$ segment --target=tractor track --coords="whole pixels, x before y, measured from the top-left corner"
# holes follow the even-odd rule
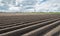
[[[45,19],[41,18],[42,20],[39,20],[36,16],[35,20],[32,21],[32,19],[30,19],[31,21],[25,21],[27,19],[25,18],[25,20],[24,20],[25,22],[18,22],[18,23],[16,22],[16,23],[13,23],[11,24],[11,22],[8,22],[9,24],[7,24],[4,22],[5,24],[0,23],[0,36],[60,36],[60,19],[59,16],[56,15],[56,16],[53,16],[53,17],[49,15],[48,17],[45,17],[47,15],[43,16],[43,17],[45,17]],[[31,16],[30,17],[31,17]],[[34,16],[35,17],[35,16]],[[41,17],[42,17],[42,16]],[[49,17],[49,18],[48,17]],[[37,18],[37,19],[36,19]],[[29,20],[29,19],[28,19]],[[22,20],[23,21],[23,20]]]

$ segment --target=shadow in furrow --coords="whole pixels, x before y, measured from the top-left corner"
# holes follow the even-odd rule
[[[18,29],[20,29],[26,27],[33,25],[44,22],[47,22],[48,20],[44,21],[33,23],[29,23],[28,25],[28,22],[25,26],[24,24],[19,26],[6,29],[2,30],[0,30],[0,34],[5,33],[11,31]],[[48,23],[52,23],[58,20],[55,20]]]

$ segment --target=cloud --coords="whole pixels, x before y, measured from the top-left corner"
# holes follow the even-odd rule
[[[0,6],[4,6],[4,4],[2,3],[0,3]]]
[[[20,7],[9,7],[9,10],[12,11],[20,11]]]
[[[32,12],[30,11],[43,12],[57,12],[55,11],[59,12],[60,10],[59,11],[60,7],[60,0],[56,1],[58,0],[0,0],[0,10],[3,10],[1,11],[5,10],[10,11],[15,11],[13,12],[17,11],[21,12],[20,11],[24,12],[22,11],[26,12],[24,11],[30,12],[28,11]]]
[[[60,8],[59,4],[60,4],[60,3],[56,2],[57,1],[51,1],[53,0],[49,1],[51,0],[44,2],[45,3],[35,5],[36,9],[36,11],[37,11],[41,12],[39,11],[44,12],[48,12],[46,11],[50,12],[54,12],[58,11],[58,8]],[[59,9],[59,11],[60,11],[60,10]]]

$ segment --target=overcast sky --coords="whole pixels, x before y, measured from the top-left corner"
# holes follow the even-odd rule
[[[0,0],[0,11],[8,11],[11,12],[9,11],[14,12],[60,12],[60,0]]]

